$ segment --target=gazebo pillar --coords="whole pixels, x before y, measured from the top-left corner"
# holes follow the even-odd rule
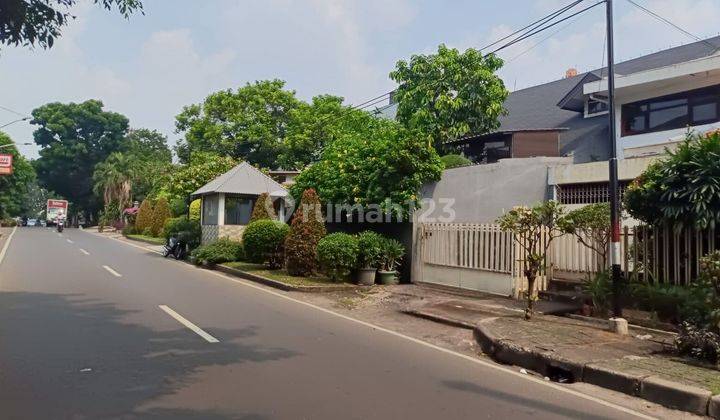
[[[218,226],[223,226],[225,223],[225,193],[219,193],[218,196],[218,220],[217,222]]]

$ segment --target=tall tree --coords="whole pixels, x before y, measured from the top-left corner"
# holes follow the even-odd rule
[[[10,175],[0,175],[0,217],[17,216],[23,210],[29,187],[36,177],[33,169],[29,162],[20,154],[15,146],[0,148],[0,153],[13,155],[13,173]],[[0,145],[14,144],[9,136],[0,131]]]
[[[156,195],[161,187],[167,182],[172,168],[172,153],[167,144],[167,137],[155,130],[141,129],[132,129],[128,135],[128,144],[125,152],[133,162],[134,174],[132,188],[132,195],[134,199],[142,200],[146,197]]]
[[[394,71],[390,73],[390,77],[399,84],[395,96],[399,103],[397,115],[398,121],[427,135],[439,150],[446,141],[468,134],[480,134],[490,132],[500,127],[498,118],[505,113],[503,104],[508,94],[503,82],[495,73],[503,66],[503,61],[493,54],[484,55],[479,51],[471,48],[462,53],[455,49],[440,45],[436,54],[422,55],[413,55],[409,62],[402,60],[397,63]]]
[[[210,94],[202,104],[186,106],[176,118],[176,130],[185,134],[185,138],[178,144],[177,153],[182,162],[187,162],[192,152],[201,151],[246,160],[251,163],[264,167],[276,166],[291,116],[291,112],[299,106],[300,102],[295,96],[295,92],[284,89],[285,82],[280,80],[258,81],[240,88],[236,91],[226,90]]]
[[[303,103],[291,111],[291,117],[288,125],[287,136],[278,161],[280,165],[286,169],[301,169],[309,164],[319,160],[324,146],[336,138],[343,132],[352,129],[354,119],[348,114],[356,114],[363,111],[354,111],[342,105],[343,97],[329,95],[321,95],[313,98],[311,104]]]
[[[0,44],[19,46],[19,45],[32,47],[37,45],[43,48],[51,48],[56,40],[61,34],[62,28],[68,24],[70,20],[75,18],[71,12],[71,8],[79,1],[75,0],[1,0],[0,5]],[[105,9],[110,10],[116,7],[121,14],[126,18],[136,11],[142,12],[142,2],[138,0],[93,0],[93,3],[102,5]]]
[[[166,195],[171,199],[180,199],[187,200],[192,193],[216,177],[226,172],[234,167],[238,163],[233,159],[226,156],[220,156],[209,153],[196,152],[192,155],[188,164],[181,167],[172,173],[162,193]]]
[[[132,189],[133,183],[140,173],[140,167],[138,162],[132,160],[132,155],[115,152],[110,155],[106,160],[97,164],[93,174],[94,190],[95,194],[102,197],[106,207],[112,204],[117,205],[120,212],[129,204],[132,199]]]
[[[74,204],[79,211],[87,215],[95,213],[101,207],[98,199],[93,193],[93,173],[96,165],[106,159],[111,153],[125,150],[127,146],[128,118],[118,113],[104,111],[102,102],[94,99],[81,103],[50,103],[33,110],[31,123],[38,126],[34,133],[35,142],[41,147],[40,156],[34,163],[41,186],[61,194]]]

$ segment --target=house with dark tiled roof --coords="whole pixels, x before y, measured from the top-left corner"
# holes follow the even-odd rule
[[[690,128],[701,131],[717,127],[720,116],[720,36],[661,51],[616,64],[616,94],[618,122],[617,140],[621,158],[657,154],[669,143],[676,141]],[[504,105],[508,114],[500,118],[500,127],[496,132],[468,136],[447,142],[478,163],[493,163],[500,159],[539,156],[570,156],[574,164],[608,160],[610,151],[607,114],[607,73],[604,68],[581,74],[569,70],[565,78],[510,93]],[[393,119],[397,104],[391,104],[377,111],[382,115]]]

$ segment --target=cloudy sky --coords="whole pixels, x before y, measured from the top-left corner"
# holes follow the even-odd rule
[[[390,90],[395,86],[388,76],[396,61],[417,53],[432,53],[440,43],[459,48],[479,48],[570,2],[569,0],[256,0],[144,0],[145,14],[126,19],[83,1],[72,10],[76,17],[50,51],[8,47],[0,52],[0,105],[24,114],[49,101],[77,102],[92,98],[103,100],[107,109],[127,114],[133,127],[155,128],[167,134],[172,144],[179,137],[174,132],[174,117],[184,105],[200,102],[209,92],[239,86],[258,79],[281,78],[304,99],[327,92],[345,97],[348,103],[359,103]],[[603,58],[604,32],[604,7],[599,7],[500,53],[507,63],[500,73],[510,91],[561,78],[567,68],[574,67],[581,72],[599,67]],[[650,17],[623,0],[616,0],[616,36],[617,62],[691,41],[688,37]],[[720,0],[635,0],[702,38],[717,35],[720,18]],[[19,122],[5,129],[16,142],[32,141],[32,125]],[[0,126],[18,116],[0,109]],[[29,158],[38,156],[34,145],[20,148]]]

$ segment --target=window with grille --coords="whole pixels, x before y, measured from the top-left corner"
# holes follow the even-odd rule
[[[557,201],[563,204],[591,204],[608,202],[610,197],[609,190],[609,183],[605,182],[599,183],[590,183],[574,184],[556,185]],[[624,195],[625,190],[629,182],[621,180],[619,193],[621,200]]]

